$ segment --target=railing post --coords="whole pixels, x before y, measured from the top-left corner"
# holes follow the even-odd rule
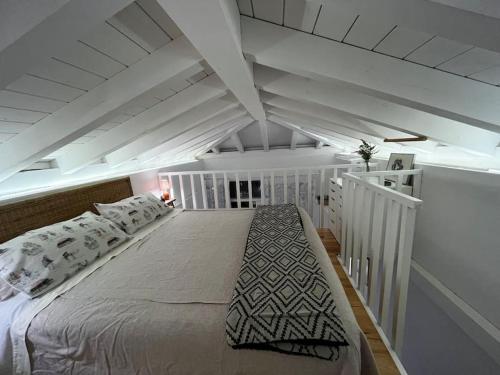
[[[313,216],[312,201],[312,172],[310,168],[308,171],[308,188],[307,186],[308,198],[307,202],[308,208],[308,212],[311,217]]]
[[[372,258],[370,264],[370,283],[368,299],[370,309],[374,312],[380,310],[380,293],[378,293],[378,280],[380,264],[380,259],[382,248],[382,237],[384,226],[386,199],[384,196],[374,192],[375,205],[374,203],[372,242],[371,250]]]
[[[175,197],[175,192],[174,187],[172,181],[172,177],[169,173],[168,178],[170,189],[170,196],[171,198]]]
[[[295,202],[296,206],[299,206],[300,200],[300,194],[299,190],[300,188],[299,179],[299,175],[298,170],[295,170]]]
[[[185,192],[184,193],[183,179],[183,175],[181,174],[179,174],[179,181],[181,193],[181,197],[182,207],[184,209],[186,209]]]
[[[237,202],[237,207],[240,208],[241,208],[241,200],[240,189],[240,185],[239,172],[236,172],[235,174],[236,184]]]
[[[218,192],[217,182],[215,173],[212,173],[213,184],[214,196],[214,201],[215,209],[219,209]]]
[[[274,205],[275,203],[275,187],[274,183],[275,183],[274,175],[274,171],[271,171],[270,176],[270,181],[271,199],[271,204]]]
[[[264,180],[264,174],[262,170],[260,173],[260,181],[261,199],[261,205],[264,205],[265,203],[265,196],[264,198],[265,193]]]
[[[410,272],[414,233],[416,214],[416,209],[413,208],[403,207],[399,245],[395,284],[395,289],[393,335],[393,341],[395,350],[398,356],[402,357],[402,349],[405,326],[405,320],[407,300],[408,287]]]
[[[323,228],[324,224],[324,195],[325,175],[325,168],[321,169],[320,180],[320,227]]]
[[[363,205],[362,214],[363,212],[362,223],[361,236],[360,269],[359,286],[358,288],[364,296],[362,288],[364,288],[367,282],[367,259],[369,251],[369,244],[373,218],[372,213],[372,201],[374,193],[367,188],[365,191],[365,196],[363,200]]]
[[[253,196],[252,185],[251,174],[252,173],[248,172],[248,194],[249,204],[249,208],[253,208]]]
[[[362,185],[358,185],[355,192],[354,208],[353,229],[353,238],[352,265],[352,276],[355,282],[355,286],[359,289],[359,271],[360,255],[361,233],[362,216],[362,212],[364,201],[364,197],[365,187]]]
[[[204,209],[207,209],[207,201],[206,186],[205,182],[204,175],[202,172],[200,175],[200,180],[202,188],[202,192],[203,206]]]
[[[192,197],[193,207],[195,210],[198,208],[197,205],[196,194],[194,182],[194,178],[193,174],[190,174],[191,193]]]
[[[288,202],[288,184],[287,180],[288,170],[285,170],[283,176],[283,182],[284,200],[284,204],[287,204]]]
[[[225,171],[223,175],[224,177],[224,185],[225,203],[225,207],[226,209],[231,208],[230,203],[229,185],[228,182],[227,174]]]

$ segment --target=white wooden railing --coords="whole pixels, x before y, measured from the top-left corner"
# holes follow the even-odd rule
[[[324,198],[327,193],[327,183],[329,178],[340,178],[344,172],[362,171],[365,166],[358,164],[339,164],[314,167],[234,170],[230,170],[167,172],[159,174],[160,186],[164,185],[161,181],[168,181],[170,194],[180,202],[183,208],[196,209],[223,209],[249,207],[266,204],[295,203],[307,210],[310,215],[319,227],[323,227],[324,213]],[[252,181],[259,181],[260,186],[260,197],[252,191]],[[239,184],[243,181],[247,181],[248,195],[242,196]],[[231,198],[230,193],[230,181],[235,181],[236,191],[236,198]],[[371,167],[376,170],[377,164],[372,163]],[[319,195],[319,203],[315,204],[315,199]]]
[[[413,175],[417,194],[420,195],[421,170],[395,171],[349,173],[343,173],[343,183],[342,238],[340,259],[358,293],[368,309],[371,316],[379,325],[379,330],[400,357],[404,332],[406,307],[416,214],[422,202],[417,198],[383,186],[383,181],[388,175],[397,176],[397,184],[402,185],[404,176]],[[373,183],[369,177],[376,177],[377,182]]]

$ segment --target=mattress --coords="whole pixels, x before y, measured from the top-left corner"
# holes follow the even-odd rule
[[[112,255],[107,263],[98,265],[47,296],[31,301],[24,302],[24,308],[16,310],[13,323],[19,327],[13,330],[14,350],[24,341],[22,326],[26,326],[25,339],[29,359],[23,363],[20,353],[15,353],[17,373],[30,373],[111,374],[316,374],[375,374],[373,360],[351,310],[343,289],[308,215],[301,211],[306,234],[327,277],[345,326],[350,344],[345,356],[334,362],[307,357],[294,356],[273,352],[249,350],[234,350],[227,344],[225,336],[225,318],[244,252],[247,236],[254,210],[223,210],[218,211],[184,211],[171,215],[144,232],[137,235],[137,239]]]

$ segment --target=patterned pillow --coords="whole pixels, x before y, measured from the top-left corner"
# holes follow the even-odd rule
[[[132,234],[141,228],[152,222],[170,210],[164,206],[161,201],[156,198],[150,193],[146,193],[128,198],[111,204],[105,204],[95,203],[95,207],[101,215],[119,225],[123,230],[129,234]]]
[[[0,245],[0,277],[14,288],[24,292],[32,297],[40,295],[57,286],[120,244],[128,240],[128,236],[110,221],[87,211],[82,215],[67,221],[58,223],[28,232]]]

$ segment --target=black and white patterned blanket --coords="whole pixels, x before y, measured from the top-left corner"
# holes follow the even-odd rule
[[[228,343],[235,349],[247,348],[278,351],[290,354],[312,356],[324,359],[337,360],[343,347],[349,346],[341,319],[337,314],[335,302],[325,277],[314,253],[311,249],[305,236],[298,210],[294,204],[273,206],[262,206],[257,209],[251,225],[243,261],[226,320],[226,332]]]

